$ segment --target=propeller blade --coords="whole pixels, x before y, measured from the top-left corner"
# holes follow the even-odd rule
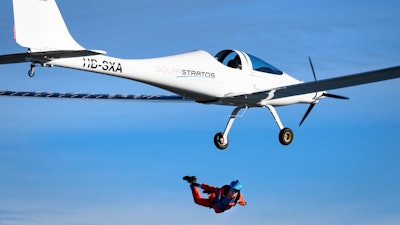
[[[311,67],[314,78],[315,82],[317,80],[314,68],[310,57],[308,57],[309,62]]]
[[[347,100],[350,98],[343,96],[331,94],[325,93],[322,95],[328,97],[332,98],[341,99]]]
[[[313,108],[316,104],[314,101],[313,103],[311,103],[305,114],[302,119],[299,125],[300,127],[304,121],[307,117]]]

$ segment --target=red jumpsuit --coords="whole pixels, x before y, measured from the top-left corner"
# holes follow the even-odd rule
[[[246,203],[241,193],[237,192],[233,194],[227,190],[229,187],[228,185],[218,188],[205,184],[201,184],[200,186],[205,192],[209,194],[208,198],[203,198],[197,186],[191,186],[193,198],[195,203],[202,206],[213,208],[216,213],[221,213],[229,209],[234,206],[238,203],[243,206],[247,204]]]

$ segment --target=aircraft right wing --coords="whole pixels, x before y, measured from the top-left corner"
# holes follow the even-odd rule
[[[350,75],[338,77],[327,79],[311,82],[304,83],[283,87],[276,90],[272,99],[274,99],[298,95],[316,92],[336,89],[359,85],[376,82],[392,79],[399,78],[400,76],[400,65],[395,67],[388,68],[377,70],[371,71]]]
[[[262,100],[266,99],[270,100],[317,92],[330,90],[365,84],[375,82],[398,78],[400,77],[400,66],[388,68],[360,73],[344,76],[321,80],[280,87],[275,89],[269,90],[248,94],[229,97],[224,99],[224,101],[238,103],[243,102],[250,103],[256,105]]]

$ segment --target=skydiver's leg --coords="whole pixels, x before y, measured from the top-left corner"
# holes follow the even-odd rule
[[[190,185],[190,187],[192,191],[193,198],[195,203],[202,206],[209,207],[211,206],[211,203],[208,198],[203,198],[198,188],[201,185],[197,183],[197,178],[194,176],[185,176],[184,175],[183,180],[186,180]]]
[[[191,187],[193,198],[195,203],[199,205],[207,207],[211,207],[211,203],[209,199],[208,198],[204,198],[202,197],[200,192],[197,186],[192,185],[189,187]]]

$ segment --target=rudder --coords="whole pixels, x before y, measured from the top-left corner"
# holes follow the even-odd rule
[[[15,22],[14,29],[15,34],[14,35],[16,42],[21,46],[29,48],[32,52],[62,50],[84,50],[84,48],[75,41],[69,32],[60,12],[55,0],[13,0],[14,22]]]

